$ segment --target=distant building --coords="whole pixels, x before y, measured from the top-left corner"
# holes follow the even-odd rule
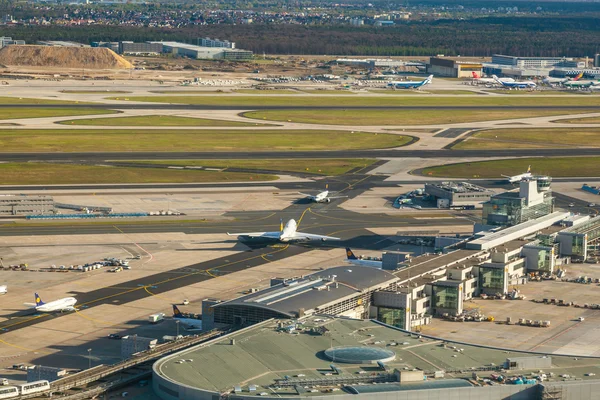
[[[161,43],[156,43],[144,42],[136,43],[129,41],[123,41],[118,43],[118,54],[131,55],[133,54],[138,55],[157,55],[163,53],[163,47]]]
[[[25,41],[23,40],[15,40],[10,37],[0,37],[0,48],[4,47],[8,45],[25,45]]]
[[[495,195],[494,191],[466,182],[443,182],[439,183],[427,183],[424,190],[426,194],[435,198],[438,208],[473,207],[481,208],[483,203],[490,200],[491,197]]]
[[[40,45],[56,47],[89,47],[91,46],[85,44],[71,41],[38,41],[37,43]]]
[[[394,22],[389,20],[376,20],[374,24],[374,26],[380,27],[387,26],[393,26],[394,24]]]
[[[219,59],[235,61],[251,60],[253,56],[252,51],[231,48],[209,47],[199,46],[176,42],[149,42],[152,43],[160,43],[163,47],[163,53],[168,53],[194,59]]]
[[[578,67],[579,63],[572,58],[560,57],[522,57],[493,54],[491,63],[494,64],[503,65],[527,69],[555,67]]]
[[[50,196],[36,195],[0,195],[0,215],[33,215],[48,214],[55,211],[54,199]]]
[[[226,40],[212,39],[208,38],[204,38],[198,39],[198,45],[203,47],[222,48],[226,48],[235,49],[235,42],[231,42]]]
[[[42,380],[47,380],[51,382],[60,379],[66,375],[67,371],[61,368],[50,367],[46,366],[39,366],[37,365],[33,368],[27,370],[27,382],[32,382]]]
[[[91,47],[103,47],[108,48],[117,53],[119,52],[119,42],[104,42],[98,41],[100,42],[93,42],[91,43]]]
[[[457,78],[468,77],[468,78],[472,77],[472,73],[475,72],[480,75],[481,75],[483,67],[482,63],[457,61],[453,59],[437,57],[432,57],[427,67],[427,72],[438,76],[453,77]]]
[[[594,57],[594,67],[599,68],[600,68],[600,54],[596,54]]]
[[[350,20],[350,24],[354,26],[363,26],[364,24],[364,19],[358,18],[354,18]]]
[[[529,220],[541,217],[550,214],[554,211],[554,199],[550,187],[551,181],[550,177],[535,176],[531,179],[521,181],[519,190],[507,192],[493,196],[489,201],[483,204],[483,224],[494,226],[512,226],[520,224]]]

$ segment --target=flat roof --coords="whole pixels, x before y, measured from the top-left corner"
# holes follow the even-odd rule
[[[358,295],[365,290],[382,287],[398,279],[395,275],[386,271],[369,267],[355,266],[342,266],[332,268],[297,279],[291,279],[282,284],[232,300],[214,305],[214,308],[239,305],[269,309],[282,313],[291,317],[296,317],[301,307],[306,311],[322,307],[346,297],[354,294]]]
[[[477,262],[475,256],[482,251],[476,250],[463,250],[457,250],[450,253],[439,255],[429,255],[412,258],[406,267],[399,270],[394,273],[398,278],[399,282],[408,282],[409,280],[414,283],[419,282],[418,278],[446,267],[450,264],[453,264],[471,257],[476,264]]]
[[[278,329],[279,323],[288,324],[289,320],[271,320],[160,359],[154,366],[155,373],[175,383],[218,393],[232,392],[235,386],[241,387],[242,393],[248,394],[249,385],[257,385],[257,393],[264,392],[284,398],[300,398],[293,386],[275,388],[276,380],[288,379],[308,382],[316,379],[325,380],[327,384],[308,385],[315,389],[314,393],[303,393],[302,397],[327,395],[327,387],[339,388],[336,379],[358,377],[383,372],[377,365],[335,364],[342,374],[324,375],[332,370],[331,361],[322,356],[323,352],[332,346],[364,346],[391,349],[396,353],[396,359],[385,363],[389,369],[409,370],[418,369],[430,374],[438,370],[452,371],[452,378],[471,378],[472,369],[503,365],[507,358],[528,357],[535,355],[514,351],[499,350],[464,344],[454,344],[409,334],[370,320],[358,320],[312,316],[298,322],[297,330],[292,333],[285,333]],[[583,374],[594,372],[600,377],[600,359],[552,356],[552,368],[543,368],[546,373],[552,371],[557,375],[565,373],[577,378],[594,379]],[[428,378],[428,381],[454,383],[452,380]],[[326,330],[325,334],[314,333],[317,329]],[[362,388],[366,386],[347,383],[347,385]],[[490,371],[479,373],[487,376]],[[528,371],[517,371],[520,375]],[[341,394],[334,391],[330,395]]]

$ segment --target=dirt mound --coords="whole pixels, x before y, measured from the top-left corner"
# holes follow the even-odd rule
[[[29,66],[75,68],[102,69],[128,69],[133,67],[131,63],[107,48],[75,47],[53,47],[33,45],[10,45],[0,49],[0,64],[16,66]]]

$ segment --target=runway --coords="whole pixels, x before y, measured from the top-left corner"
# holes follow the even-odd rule
[[[101,103],[91,103],[87,104],[83,103],[71,104],[66,103],[64,104],[0,104],[0,109],[3,108],[60,108],[107,109],[136,110],[143,110],[147,109],[156,110],[224,110],[231,111],[268,110],[384,110],[492,110],[598,110],[600,109],[600,105],[568,106],[499,106],[495,105],[487,106],[371,106],[367,105],[355,106],[321,106],[283,105],[212,105],[190,104],[143,103]]]
[[[204,159],[274,159],[307,158],[316,159],[339,158],[452,158],[487,157],[546,157],[569,156],[600,156],[600,148],[538,149],[511,149],[489,150],[452,150],[448,149],[434,150],[414,150],[398,148],[399,149],[365,150],[299,151],[261,151],[251,152],[247,151],[235,152],[97,152],[49,153],[39,152],[17,153],[0,153],[0,161],[15,162],[40,161],[91,162],[102,162],[110,160],[118,161],[125,160],[181,160]]]

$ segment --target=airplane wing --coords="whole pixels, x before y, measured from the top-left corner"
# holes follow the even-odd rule
[[[310,198],[314,197],[313,195],[300,192],[297,192],[300,194],[307,197],[312,197]]]
[[[31,308],[35,308],[36,306],[36,304],[34,303],[23,303],[24,305],[29,307]]]
[[[346,198],[349,196],[329,196],[326,198],[331,199],[335,199]]]
[[[298,240],[341,240],[340,238],[322,235],[312,234],[308,233],[296,232],[293,238],[293,239]]]
[[[228,237],[229,236],[239,236],[256,237],[275,238],[279,238],[280,236],[280,232],[256,232],[236,233],[231,233],[227,232]]]

